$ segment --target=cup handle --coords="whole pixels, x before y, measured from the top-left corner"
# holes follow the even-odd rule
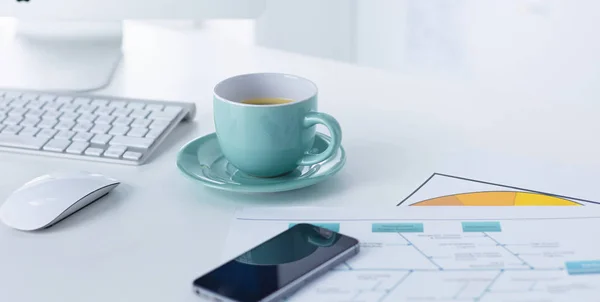
[[[331,136],[331,141],[327,149],[321,153],[306,155],[299,161],[298,165],[303,166],[312,165],[323,161],[333,156],[336,151],[340,148],[342,136],[341,127],[335,118],[327,114],[319,112],[308,112],[304,118],[303,126],[306,128],[321,124],[327,127]]]

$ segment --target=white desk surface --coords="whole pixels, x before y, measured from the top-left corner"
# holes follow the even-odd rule
[[[112,85],[100,93],[132,97],[195,101],[199,109],[196,120],[177,129],[149,164],[135,167],[7,154],[0,154],[0,200],[4,200],[13,190],[34,177],[59,169],[78,169],[98,172],[118,178],[123,183],[109,195],[49,230],[37,233],[24,233],[0,226],[0,300],[5,301],[198,301],[191,291],[191,280],[221,262],[222,246],[234,208],[241,206],[393,206],[433,172],[444,172],[592,199],[600,195],[595,172],[600,165],[599,121],[600,95],[597,50],[564,48],[532,53],[525,49],[512,57],[498,57],[496,63],[479,68],[474,64],[455,70],[431,71],[390,71],[226,41],[192,38],[194,34],[139,27],[136,45],[130,47]],[[221,79],[235,74],[258,71],[274,71],[298,74],[314,80],[320,86],[320,109],[338,118],[344,130],[343,144],[349,154],[346,168],[332,179],[312,187],[287,193],[248,195],[226,193],[203,187],[182,176],[175,166],[175,154],[186,141],[213,132],[211,94],[213,85]]]

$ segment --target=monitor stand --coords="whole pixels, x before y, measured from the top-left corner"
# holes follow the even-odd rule
[[[122,58],[122,22],[21,22],[17,23],[14,31],[6,44],[0,46],[0,89],[16,89],[55,92],[82,92],[100,89],[108,85],[116,68]]]

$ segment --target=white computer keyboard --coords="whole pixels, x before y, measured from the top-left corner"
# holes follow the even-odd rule
[[[182,120],[192,120],[195,115],[195,105],[191,103],[139,100],[97,96],[71,95],[60,95],[44,93],[13,91],[0,91],[0,150],[27,154],[48,155],[69,158],[138,165],[144,163],[152,153]]]

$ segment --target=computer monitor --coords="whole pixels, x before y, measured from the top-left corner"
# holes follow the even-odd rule
[[[16,17],[17,25],[8,43],[0,45],[0,88],[65,92],[76,92],[96,90],[109,84],[111,78],[122,57],[122,21],[141,19],[187,19],[191,20],[256,18],[265,10],[266,0],[5,0],[0,2],[0,17]]]

